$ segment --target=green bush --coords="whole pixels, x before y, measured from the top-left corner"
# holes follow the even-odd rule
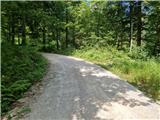
[[[132,51],[128,53],[128,56],[134,59],[141,59],[145,60],[149,58],[148,57],[149,53],[147,51],[143,46],[139,47],[134,46],[132,49]]]
[[[147,95],[150,97],[151,97],[156,100],[159,100],[160,98],[160,63],[156,61],[158,60],[153,59],[149,59],[145,61],[136,58],[136,60],[132,59],[123,59],[115,60],[114,62],[114,66],[110,69],[114,72],[115,72],[122,77],[126,79],[131,83],[136,86]]]
[[[160,64],[156,62],[154,61],[156,60],[149,60],[142,63],[141,61],[141,68],[135,70],[133,74],[134,74],[133,82],[135,82],[137,86],[149,96],[155,99],[156,99],[160,100]]]
[[[11,103],[20,98],[23,94],[36,80],[40,80],[44,74],[47,62],[40,54],[36,52],[36,50],[30,47],[18,46],[17,46],[2,44],[1,61],[1,66],[2,70],[1,75],[1,90],[2,98],[1,102],[2,112],[7,112],[10,108]]]

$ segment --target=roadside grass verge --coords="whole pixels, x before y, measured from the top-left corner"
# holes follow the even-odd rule
[[[38,53],[37,52],[36,50],[30,47],[8,45],[4,44],[1,45],[2,50],[1,55],[1,108],[2,114],[5,113],[10,110],[10,107],[12,103],[23,96],[24,92],[26,92],[34,82],[39,81],[43,76],[46,70],[47,60]]]
[[[130,83],[135,86],[140,90],[144,92],[147,96],[152,98],[155,100],[160,100],[160,63],[158,58],[145,58],[143,54],[144,53],[128,53],[123,51],[119,51],[113,48],[89,48],[87,49],[82,49],[76,50],[70,49],[63,51],[61,51],[61,54],[70,55],[84,59],[92,62],[99,65],[104,68],[111,71],[119,76],[123,79],[127,80]]]

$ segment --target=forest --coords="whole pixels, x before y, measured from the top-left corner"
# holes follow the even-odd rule
[[[144,94],[156,101],[160,100],[160,1],[150,1],[146,0],[142,1],[137,0],[133,1],[90,1],[84,0],[82,1],[2,1],[1,4],[1,62],[1,87],[2,113],[4,113],[11,109],[10,105],[15,101],[23,96],[24,92],[28,90],[32,84],[42,78],[45,73],[47,64],[47,60],[41,56],[41,52],[48,52],[78,57],[92,62],[116,74],[138,88],[140,90],[144,92]]]

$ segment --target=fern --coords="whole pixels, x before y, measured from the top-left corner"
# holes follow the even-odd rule
[[[24,93],[24,92],[28,90],[28,89],[32,84],[35,80],[40,80],[43,75],[45,70],[46,60],[39,54],[36,51],[29,47],[19,46],[12,46],[4,44],[2,44],[2,52],[1,56],[2,62],[1,66],[2,70],[1,75],[2,73],[1,84],[2,82],[1,89],[2,97],[1,99],[2,103],[1,105],[2,109],[2,113],[6,112],[10,109],[10,105],[16,100],[20,98]]]

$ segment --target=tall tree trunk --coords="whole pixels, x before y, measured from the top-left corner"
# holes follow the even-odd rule
[[[120,43],[119,39],[119,35],[116,31],[116,37],[117,45],[117,49],[119,49]]]
[[[58,51],[59,49],[59,40],[58,42],[59,38],[59,32],[57,28],[56,31],[56,46]]]
[[[11,32],[12,28],[11,30],[12,22],[12,18],[10,13],[9,12],[10,15],[9,15],[8,28],[8,42],[11,43],[11,36],[12,30]]]
[[[123,47],[123,34],[121,32],[120,37],[120,48],[118,49],[122,49]]]
[[[26,31],[25,28],[26,30],[25,21],[25,16],[23,16],[22,21],[22,45],[26,45]]]
[[[20,33],[18,31],[18,45],[20,45]]]
[[[129,48],[129,52],[133,51],[132,50],[132,48],[133,44],[132,46],[133,38],[132,40],[133,36],[133,24],[131,20],[130,22],[130,35]]]
[[[20,28],[21,23],[20,25],[21,20],[19,18],[18,23],[18,45],[21,45],[20,40],[21,26]]]
[[[66,26],[65,32],[66,30],[66,36],[65,41],[66,39],[65,43],[66,49],[68,46],[68,27]],[[68,24],[68,14],[67,5],[66,7],[66,25],[69,25]]]
[[[96,34],[99,38],[99,34],[100,22],[100,14],[99,12],[98,14],[98,18],[96,30]],[[100,12],[101,8],[99,11]]]
[[[43,28],[43,50],[45,50],[46,46],[45,48],[46,42],[46,34],[45,25]]]
[[[137,17],[137,23],[138,21],[137,26],[137,46],[141,46],[141,36],[142,26],[142,22],[141,18],[142,16],[141,7],[142,1],[138,1],[138,5],[137,14],[138,12]]]
[[[73,28],[72,35],[72,43],[75,48],[77,48],[75,38],[75,28]]]
[[[154,45],[153,53],[155,56],[159,54],[160,56],[160,33],[159,35],[160,31],[160,25],[157,25],[157,31],[156,29],[157,38]]]
[[[61,30],[61,29],[57,31],[59,31],[58,34],[58,41],[60,42],[59,47],[60,48],[62,48],[61,44],[62,44],[60,40],[61,40]]]
[[[11,25],[12,29],[12,42],[10,43],[14,44],[15,42],[15,27],[14,23],[15,25],[14,20],[14,16],[12,12],[12,15]]]
[[[132,1],[130,1],[130,36],[129,45],[129,49],[130,53],[132,49],[132,45],[133,31],[133,25],[132,21],[133,9]]]

